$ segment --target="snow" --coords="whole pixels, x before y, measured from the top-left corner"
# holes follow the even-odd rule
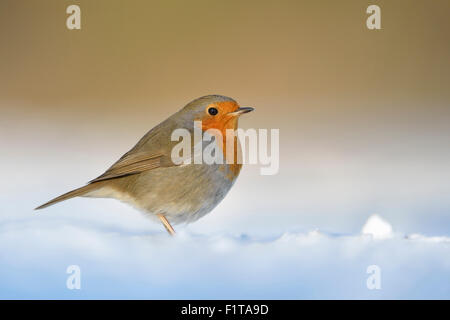
[[[362,234],[365,234],[370,235],[375,239],[385,239],[391,237],[392,237],[393,234],[392,227],[386,220],[382,219],[379,215],[375,214],[371,216],[370,216],[366,223],[365,224],[362,229]]]
[[[24,219],[10,219],[0,224],[0,298],[48,298],[71,299],[85,298],[186,299],[335,299],[450,298],[450,238],[443,236],[409,235],[394,233],[389,223],[376,215],[370,217],[362,230],[362,234],[332,234],[316,229],[304,232],[291,230],[277,235],[260,236],[249,234],[201,234],[188,228],[179,228],[177,236],[171,239],[159,225],[148,233],[146,219],[131,215],[126,218],[112,218],[107,223],[102,219],[88,219],[54,216],[50,214]],[[81,271],[81,290],[69,290],[66,286],[67,268],[72,265],[79,266]],[[367,289],[368,266],[377,265],[381,271],[381,290]]]

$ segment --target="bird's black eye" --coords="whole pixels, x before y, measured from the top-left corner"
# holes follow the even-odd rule
[[[213,116],[214,116],[218,114],[218,110],[216,108],[212,107],[208,109],[208,113]]]

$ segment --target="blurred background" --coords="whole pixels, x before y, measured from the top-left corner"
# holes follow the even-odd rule
[[[162,228],[145,219],[136,211],[114,200],[73,199],[35,214],[32,209],[55,196],[80,186],[100,174],[130,148],[151,128],[195,98],[207,94],[220,94],[232,97],[242,105],[253,106],[256,111],[241,118],[242,128],[280,129],[280,172],[273,176],[260,176],[258,164],[245,166],[233,189],[215,210],[194,224],[179,229],[198,234],[248,234],[260,237],[317,229],[340,234],[357,234],[369,216],[375,212],[390,221],[396,232],[448,236],[450,221],[450,42],[448,38],[450,2],[446,0],[426,1],[363,1],[359,0],[327,1],[184,1],[48,0],[44,1],[2,0],[0,4],[0,139],[2,174],[0,185],[0,223],[14,230],[33,221],[57,228],[76,222],[87,226],[98,225],[123,234],[132,230],[162,232]],[[73,3],[81,7],[81,30],[67,30],[65,9]],[[368,30],[366,9],[371,3],[381,6],[381,30]]]

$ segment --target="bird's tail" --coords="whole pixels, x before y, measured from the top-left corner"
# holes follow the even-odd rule
[[[72,198],[85,195],[90,192],[98,188],[100,186],[95,183],[92,183],[66,193],[53,199],[42,205],[34,209],[37,210],[42,209],[52,205],[59,202]]]

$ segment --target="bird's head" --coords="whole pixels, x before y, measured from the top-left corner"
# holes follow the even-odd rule
[[[205,131],[211,129],[220,130],[225,137],[226,129],[237,129],[239,116],[246,113],[250,112],[254,109],[250,107],[240,107],[238,103],[233,99],[228,97],[217,95],[208,95],[195,100],[186,105],[181,111],[185,120],[196,121],[202,121],[202,130]]]

